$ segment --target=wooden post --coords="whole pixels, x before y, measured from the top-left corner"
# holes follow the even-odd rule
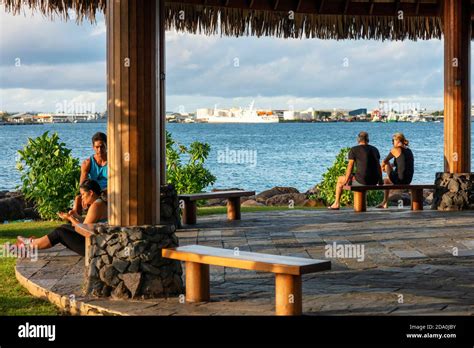
[[[294,315],[302,315],[302,287],[301,276],[290,275],[286,274],[275,274],[275,291],[276,315],[283,315],[287,316]]]
[[[188,225],[192,225],[196,224],[197,206],[197,202],[195,201],[185,200],[184,202],[184,206],[182,214],[182,223]]]
[[[166,78],[165,36],[165,1],[158,0],[158,8],[159,20],[157,23],[157,28],[159,49],[158,56],[159,68],[158,83],[161,103],[159,103],[159,118],[160,126],[159,124],[160,146],[161,151],[160,154],[160,181],[161,185],[165,185],[167,183],[166,176],[166,110],[165,106],[166,94],[165,88],[166,84],[165,82]]]
[[[186,261],[186,302],[205,302],[210,300],[210,284],[209,265]]]
[[[471,76],[470,72],[471,66],[471,37],[472,33],[471,20],[471,0],[445,0],[443,12],[444,42],[444,84],[444,154],[445,172],[454,173],[471,173]]]
[[[107,73],[109,165],[108,194],[109,224],[122,226],[135,225],[160,225],[160,170],[164,152],[162,119],[164,107],[163,77],[160,73],[164,67],[164,39],[161,33],[164,29],[163,12],[164,1],[134,0],[108,0],[106,13],[107,27]]]
[[[354,211],[357,212],[365,212],[367,207],[366,200],[366,192],[365,190],[363,191],[354,191]]]
[[[227,199],[227,219],[232,221],[233,220],[240,220],[241,218],[241,208],[240,197],[232,197]]]
[[[424,210],[423,209],[423,203],[424,199],[423,194],[423,189],[412,189],[411,192],[411,210],[416,211]]]

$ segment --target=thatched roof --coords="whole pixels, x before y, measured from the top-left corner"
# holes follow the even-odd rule
[[[165,2],[166,14],[166,28],[194,33],[217,34],[228,36],[241,36],[248,35],[292,38],[349,39],[410,40],[440,38],[442,34],[441,8],[442,0],[268,0],[226,0],[190,0],[174,1],[170,0]],[[35,9],[50,17],[58,15],[68,19],[68,10],[75,10],[79,22],[84,19],[95,21],[96,11],[105,12],[106,0],[0,0],[8,12],[18,13],[25,8]],[[403,14],[403,19],[399,19],[400,10]]]

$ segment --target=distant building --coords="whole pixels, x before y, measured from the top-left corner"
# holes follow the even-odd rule
[[[367,108],[361,108],[354,110],[348,112],[349,116],[354,116],[352,117],[359,116],[363,116],[367,115]]]
[[[73,123],[92,122],[96,121],[100,119],[99,114],[94,113],[76,114],[72,114],[60,113],[56,114],[44,113],[40,113],[32,117],[34,122],[43,123]]]
[[[283,111],[283,118],[284,120],[295,121],[310,121],[314,119],[314,114],[310,112],[306,111],[298,111],[291,110],[287,111]]]
[[[34,115],[27,113],[19,113],[17,114],[6,116],[6,120],[11,123],[29,123],[33,122]]]

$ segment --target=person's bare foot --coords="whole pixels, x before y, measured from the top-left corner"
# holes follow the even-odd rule
[[[327,208],[330,210],[339,210],[340,208],[340,206],[335,204],[335,203]]]
[[[381,209],[388,209],[388,204],[387,202],[384,202],[380,203],[380,204],[376,206],[376,208]]]

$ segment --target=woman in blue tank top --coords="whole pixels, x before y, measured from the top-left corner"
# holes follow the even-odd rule
[[[81,167],[81,172],[80,183],[83,183],[87,179],[94,180],[99,184],[104,196],[106,196],[107,184],[107,138],[104,133],[98,132],[92,138],[92,144],[95,154],[84,161]],[[79,194],[75,199],[73,208],[68,214],[75,215],[73,214],[82,215],[82,210],[88,208],[83,203]]]

